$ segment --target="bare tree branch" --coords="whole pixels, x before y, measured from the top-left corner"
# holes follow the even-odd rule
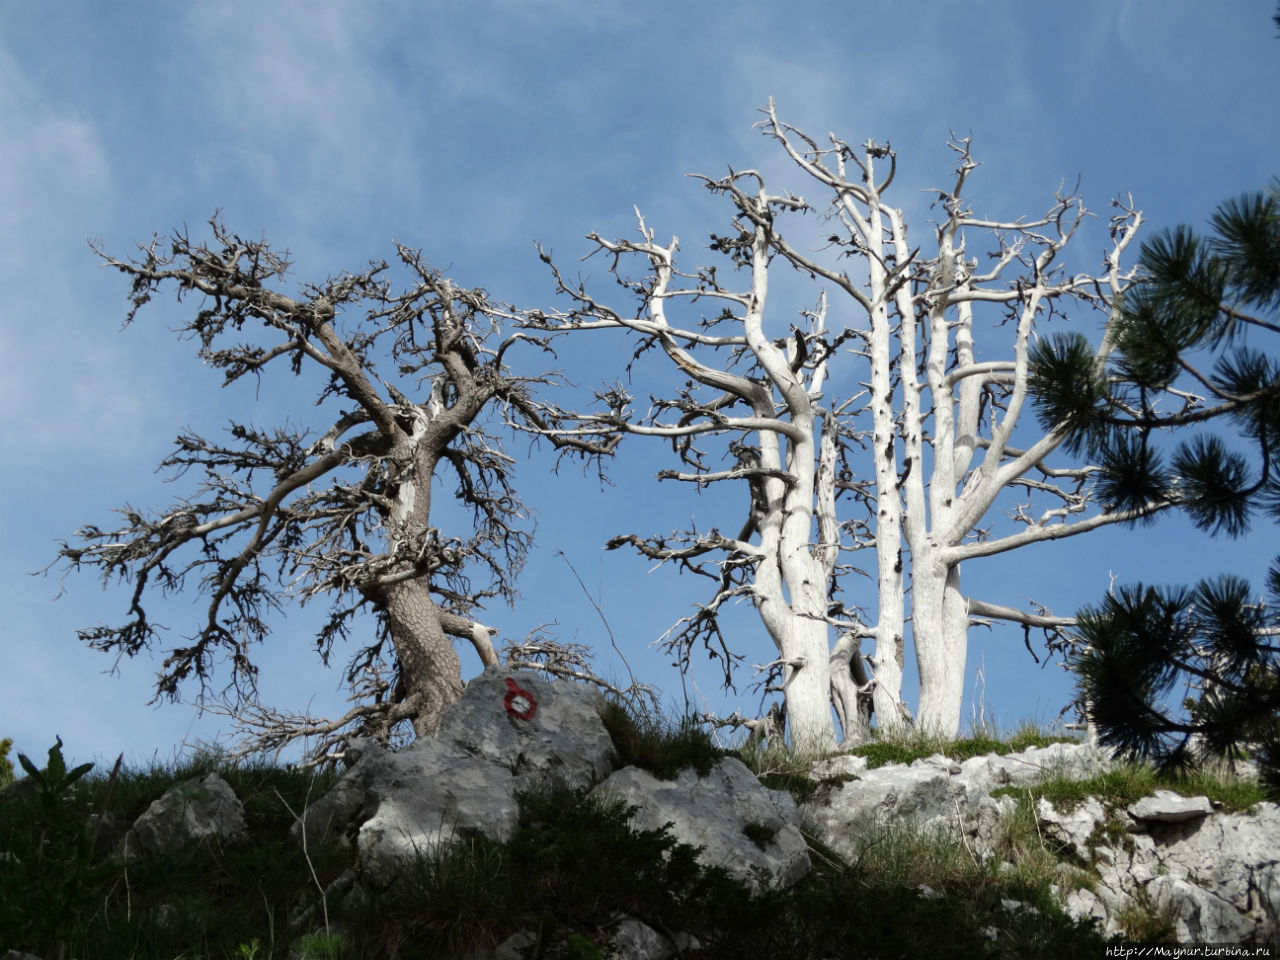
[[[534,389],[557,383],[555,374],[515,375],[505,364],[509,353],[548,348],[545,339],[522,332],[503,338],[501,326],[518,316],[480,290],[461,289],[427,264],[417,251],[397,245],[397,268],[409,281],[397,289],[387,262],[286,293],[279,288],[291,264],[262,240],[244,240],[213,218],[211,243],[192,242],[185,230],[145,246],[134,261],[97,253],[132,282],[130,321],[162,288],[202,302],[178,331],[195,339],[199,359],[223,372],[226,386],[287,360],[291,373],[318,372],[319,429],[288,425],[269,430],[234,422],[225,441],[184,432],[161,467],[195,481],[193,490],[160,511],[122,508],[123,523],[110,530],[82,526],[77,547],[64,543],[58,557],[71,569],[95,567],[105,583],[120,579],[133,584],[126,623],[83,630],[80,637],[97,649],[132,656],[164,640],[145,610],[154,594],[193,588],[209,598],[204,621],[186,641],[168,649],[156,694],[176,699],[185,680],[197,679],[203,699],[218,658],[231,661],[231,678],[216,709],[241,718],[254,733],[252,748],[278,751],[300,740],[310,741],[315,756],[330,756],[348,733],[389,741],[407,723],[419,735],[431,732],[463,687],[453,637],[472,643],[483,664],[497,663],[492,630],[477,618],[488,599],[514,599],[514,583],[530,547],[525,511],[514,487],[514,461],[487,427],[486,409],[547,438],[561,453],[597,461],[612,454],[622,434],[608,423],[588,424],[539,397]],[[374,614],[373,638],[352,655],[347,672],[354,707],[335,721],[276,711],[257,703],[252,647],[269,636],[268,616],[292,599],[304,603],[324,595],[333,604],[316,640],[326,664],[335,641],[345,641],[358,614]],[[432,482],[437,476],[456,479],[455,496],[472,513],[472,529],[450,536],[431,524]]]

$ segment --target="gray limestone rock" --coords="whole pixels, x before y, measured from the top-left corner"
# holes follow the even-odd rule
[[[810,776],[816,780],[846,777],[859,775],[867,769],[869,763],[865,757],[848,754],[843,754],[816,762],[811,769]]]
[[[1128,811],[1131,817],[1140,821],[1178,822],[1200,818],[1210,814],[1214,811],[1208,798],[1203,796],[1185,797],[1173,791],[1167,790],[1157,790],[1153,796],[1144,798],[1129,806]]]
[[[967,833],[972,838],[975,852],[983,861],[994,855],[1002,822],[1017,809],[1017,801],[1012,797],[1005,795],[997,799],[987,796],[980,797],[973,818],[967,823]]]
[[[1184,878],[1169,876],[1157,876],[1145,887],[1154,907],[1173,915],[1178,941],[1184,943],[1241,943],[1253,933],[1254,924],[1233,905]]]
[[[1020,752],[1003,755],[992,754],[970,758],[961,764],[960,778],[964,783],[971,797],[985,795],[1000,787],[1011,786],[1028,786],[1058,775],[1077,780],[1090,778],[1106,771],[1108,763],[1106,757],[1089,743],[1054,743],[1042,748],[1032,747]]]
[[[1041,748],[1033,747],[1015,754],[976,756],[960,763],[938,755],[916,761],[909,766],[888,764],[870,771],[844,761],[861,758],[836,758],[816,764],[811,774],[819,781],[836,773],[853,773],[858,779],[824,791],[805,804],[802,811],[807,828],[835,850],[851,856],[857,848],[852,836],[864,823],[896,823],[931,830],[960,830],[972,837],[978,830],[989,834],[1008,805],[992,811],[990,793],[1001,786],[1027,786],[1058,774],[1081,778],[1093,776],[1107,769],[1107,758],[1090,744],[1057,743]],[[990,852],[989,837],[984,852]]]
[[[215,772],[202,777],[182,782],[170,788],[141,815],[125,835],[124,848],[126,860],[145,857],[202,843],[215,843],[228,846],[244,842],[248,838],[243,806],[231,787]]]
[[[365,742],[356,744],[356,761],[332,790],[309,808],[292,831],[295,841],[312,843],[358,830],[357,843],[365,873],[374,883],[387,883],[403,861],[471,830],[502,841],[510,838],[518,819],[517,793],[552,781],[583,790],[611,771],[614,749],[599,715],[600,695],[593,689],[570,682],[553,682],[524,671],[515,671],[495,666],[470,682],[460,701],[445,713],[438,736],[421,739],[395,753]]]
[[[789,886],[807,874],[810,868],[807,845],[799,828],[799,816],[790,794],[765,788],[748,768],[736,758],[724,758],[702,778],[692,769],[682,770],[674,781],[663,781],[638,768],[628,767],[613,774],[591,793],[638,808],[632,820],[639,829],[659,829],[669,825],[676,840],[702,848],[698,861],[707,866],[724,868],[733,876],[758,888],[763,876],[769,885]]]
[[[609,956],[618,960],[668,960],[675,952],[675,948],[667,938],[643,922],[632,918],[626,918],[617,923],[612,934],[612,949]]]
[[[1090,855],[1087,842],[1097,828],[1106,818],[1106,811],[1097,798],[1089,797],[1072,811],[1060,813],[1047,799],[1040,797],[1036,805],[1036,813],[1047,834],[1053,837],[1078,856],[1087,861]]]
[[[441,843],[451,843],[469,830],[503,842],[511,838],[519,815],[516,791],[530,785],[503,766],[474,757],[458,746],[426,737],[401,752],[383,755],[381,763],[366,769],[364,809],[371,812],[359,828],[358,847],[364,873],[376,884],[385,886],[404,863],[417,855],[430,855]]]
[[[535,773],[553,778],[575,789],[586,789],[613,771],[614,747],[599,717],[604,700],[596,688],[566,681],[550,681],[530,672],[491,667],[468,684],[462,698],[444,714],[437,740],[455,745],[471,755],[508,768],[513,775]]]
[[[1101,899],[1093,892],[1086,888],[1080,888],[1070,892],[1063,902],[1063,908],[1070,918],[1077,921],[1084,920],[1095,920],[1104,925],[1107,919],[1107,911]]]
[[[1123,847],[1100,846],[1094,851],[1099,893],[1111,919],[1131,903],[1145,900],[1175,916],[1179,936],[1209,942],[1235,942],[1252,939],[1269,940],[1280,930],[1280,814],[1274,804],[1264,803],[1249,813],[1202,815],[1179,821],[1146,820],[1146,832],[1131,834]],[[1113,918],[1106,926],[1108,934],[1117,931]]]
[[[1151,848],[1138,845],[1139,852],[1150,849],[1146,857],[1152,873],[1187,880],[1214,898],[1230,904],[1252,935],[1275,936],[1280,930],[1280,900],[1277,896],[1280,877],[1280,812],[1274,804],[1264,803],[1248,814],[1215,815],[1178,823],[1150,825]],[[1198,923],[1203,927],[1218,914],[1193,892],[1188,895],[1199,903]],[[1239,926],[1232,919],[1221,927],[1222,936],[1209,936],[1204,939],[1219,942],[1230,941],[1229,931]],[[1147,839],[1139,835],[1137,841]]]
[[[890,764],[860,774],[857,780],[832,785],[802,807],[804,826],[826,845],[847,858],[857,857],[857,836],[869,824],[895,823],[930,828],[954,825],[961,804],[968,802],[965,788],[946,767],[928,763],[909,766]]]

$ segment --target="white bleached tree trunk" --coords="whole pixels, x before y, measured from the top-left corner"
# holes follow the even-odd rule
[[[630,396],[617,387],[601,395],[612,409],[583,428],[590,432],[619,428],[635,434],[671,438],[685,470],[664,470],[659,477],[703,485],[739,481],[748,487],[746,516],[737,536],[693,530],[666,537],[620,536],[609,543],[612,548],[627,543],[654,559],[678,562],[717,581],[715,596],[696,615],[682,619],[669,636],[669,645],[685,654],[698,641],[716,647],[727,668],[735,656],[720,633],[717,616],[724,602],[749,596],[778,652],[775,668],[786,698],[792,743],[824,749],[837,742],[830,702],[832,688],[828,618],[829,592],[838,560],[837,481],[844,440],[833,412],[819,405],[830,353],[808,356],[807,339],[825,337],[825,308],[808,314],[805,330],[780,338],[766,328],[771,232],[761,225],[736,237],[738,256],[751,279],[737,292],[705,278],[700,295],[724,303],[733,330],[725,335],[675,327],[668,321],[668,303],[689,297],[695,288],[674,288],[681,277],[674,265],[679,241],[659,245],[641,220],[641,241],[611,241],[592,235],[600,250],[617,258],[629,253],[645,257],[652,272],[644,285],[644,309],[631,317],[596,301],[583,287],[571,288],[557,272],[560,288],[578,299],[579,309],[569,316],[533,318],[534,325],[560,330],[627,328],[664,353],[690,380],[678,400],[636,415]],[[705,438],[718,438],[737,463],[730,470],[710,470],[699,445]],[[691,347],[728,358],[724,364],[708,363],[694,356]],[[714,573],[704,558],[720,558]]]
[[[857,147],[832,135],[825,146],[778,119],[771,103],[760,126],[825,200],[814,205],[793,192],[770,192],[760,171],[747,170],[701,181],[734,205],[730,231],[710,244],[729,264],[678,269],[676,239],[662,247],[642,219],[640,241],[591,238],[639,309],[615,309],[551,267],[572,308],[530,318],[541,331],[628,329],[640,339],[632,365],[656,346],[689,380],[639,412],[622,386],[599,392],[610,412],[586,419],[581,429],[615,428],[672,441],[682,465],[658,476],[699,485],[746,483],[751,513],[736,537],[692,530],[662,537],[619,536],[650,558],[677,563],[717,580],[716,595],[698,613],[681,621],[666,640],[687,655],[696,641],[715,645],[727,668],[734,658],[715,621],[726,600],[749,595],[776,646],[793,741],[834,742],[831,701],[847,741],[866,736],[856,705],[867,698],[882,729],[913,720],[901,696],[909,635],[922,685],[916,721],[933,732],[954,735],[959,727],[969,624],[975,618],[999,619],[1052,631],[1071,621],[967,596],[960,585],[963,562],[1141,517],[1169,505],[1163,502],[1123,513],[1100,503],[1093,484],[1097,466],[1050,462],[1064,439],[1058,424],[1028,423],[1029,352],[1039,329],[1072,313],[1103,314],[1110,330],[1130,275],[1119,264],[1142,219],[1131,204],[1118,204],[1102,273],[1067,273],[1062,255],[1089,214],[1074,195],[1059,194],[1041,218],[998,220],[973,215],[963,190],[975,167],[966,140],[948,144],[959,159],[951,187],[932,191],[931,235],[909,234],[905,213],[885,198],[897,170],[892,149],[870,141]],[[819,284],[818,308],[795,317],[770,306],[769,278],[786,266]],[[844,603],[840,584],[860,551],[874,550],[874,590],[864,604]],[[704,445],[715,441],[737,457],[736,469],[716,469]],[[637,257],[648,267],[642,280],[623,273],[619,264]],[[860,641],[870,640],[870,682],[863,683]],[[1098,355],[1099,364],[1110,348],[1110,331]]]
[[[883,199],[897,168],[893,151],[870,141],[857,150],[834,136],[826,149],[777,119],[770,106],[764,128],[802,170],[832,193],[828,213],[843,228],[828,235],[832,247],[860,257],[866,270],[862,281],[778,237],[774,247],[796,267],[835,284],[866,317],[874,442],[870,450],[877,495],[877,580],[880,614],[874,629],[877,690],[887,702],[900,702],[901,670],[895,660],[904,619],[904,574],[909,577],[911,631],[921,686],[917,723],[924,729],[949,736],[959,731],[970,617],[987,616],[1052,629],[1071,622],[975,600],[961,592],[961,562],[1134,518],[1098,504],[1088,481],[1096,467],[1049,465],[1063,438],[1053,424],[1037,433],[1029,450],[1016,449],[1011,442],[1029,400],[1029,349],[1038,327],[1074,306],[1101,309],[1114,325],[1118,300],[1130,278],[1120,270],[1120,257],[1140,226],[1141,214],[1125,205],[1111,223],[1112,246],[1102,275],[1066,274],[1056,264],[1088,214],[1076,197],[1059,195],[1048,212],[1037,220],[998,221],[973,215],[963,189],[975,167],[967,141],[951,142],[959,160],[951,189],[937,191],[934,209],[941,208],[929,247],[908,236],[904,213]],[[981,527],[1002,501],[1020,530],[1000,537]],[[979,360],[977,338],[1012,351],[1012,359]],[[880,725],[898,722],[877,700]],[[1032,498],[1051,504],[1033,515]],[[1016,504],[1008,494],[1025,491],[1026,503]],[[986,253],[987,263],[968,253],[970,246]],[[876,167],[888,160],[887,175]]]

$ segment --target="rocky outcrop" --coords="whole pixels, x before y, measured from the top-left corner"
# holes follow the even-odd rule
[[[473,830],[502,841],[510,837],[518,822],[518,793],[552,779],[634,807],[633,822],[641,830],[668,827],[677,840],[699,847],[702,864],[721,867],[755,887],[791,885],[807,873],[810,863],[802,828],[835,852],[856,859],[859,834],[870,825],[897,824],[961,836],[977,857],[994,857],[1002,827],[1018,803],[1011,796],[991,797],[998,787],[1028,787],[1054,775],[1086,780],[1107,770],[1109,759],[1089,744],[1059,744],[956,762],[941,756],[868,770],[865,758],[843,755],[813,765],[819,790],[798,809],[789,795],[768,789],[737,759],[724,758],[705,776],[687,768],[669,781],[633,767],[613,771],[613,747],[599,717],[599,697],[580,685],[547,681],[533,675],[490,667],[445,716],[440,734],[394,753],[357,743],[355,764],[328,795],[312,806],[294,832],[312,842],[337,835],[355,840],[366,881],[385,884],[405,858]],[[1207,800],[1162,791],[1120,810],[1108,810],[1098,797],[1061,811],[1042,799],[1035,808],[1041,831],[1095,879],[1063,893],[1064,908],[1073,918],[1096,919],[1109,934],[1119,932],[1118,915],[1133,907],[1163,910],[1173,918],[1181,939],[1224,942],[1268,938],[1280,930],[1280,818],[1269,804],[1250,816],[1216,814]],[[643,930],[629,925],[621,938],[647,942]]]
[[[703,778],[690,769],[669,782],[632,767],[613,773],[614,749],[598,713],[602,703],[597,693],[579,684],[549,681],[528,673],[493,667],[469,684],[461,700],[445,714],[439,734],[394,753],[359,743],[356,763],[326,796],[311,807],[293,830],[296,838],[311,844],[335,837],[354,837],[365,877],[375,885],[389,883],[405,860],[473,831],[500,841],[509,840],[518,823],[518,794],[553,781],[581,791],[598,784],[597,793],[635,808],[633,821],[641,830],[669,826],[676,840],[701,847],[701,863],[725,867],[730,873],[756,885],[791,884],[809,869],[807,848],[799,829],[799,816],[791,796],[766,789],[740,760],[724,759]]]
[[[638,829],[669,828],[676,839],[700,848],[699,859],[755,886],[790,886],[809,871],[808,851],[800,826],[835,852],[856,858],[859,834],[869,824],[899,824],[962,836],[977,856],[994,857],[1001,826],[1017,805],[1012,796],[991,797],[998,787],[1027,787],[1055,775],[1084,780],[1108,769],[1108,758],[1087,744],[1059,744],[956,762],[941,756],[868,770],[865,759],[846,755],[820,762],[811,771],[821,788],[799,809],[786,793],[767,790],[741,762],[727,757],[703,777],[688,768],[669,781],[632,767],[612,772],[613,749],[597,713],[599,699],[582,687],[492,668],[470,684],[463,698],[446,716],[440,734],[393,754],[365,744],[350,772],[297,826],[313,840],[339,832],[355,838],[366,879],[385,883],[403,859],[472,830],[505,841],[517,826],[519,793],[552,778],[628,805]],[[1249,816],[1215,814],[1207,800],[1162,791],[1120,810],[1108,810],[1097,797],[1062,811],[1042,799],[1035,808],[1041,830],[1097,880],[1063,893],[1064,908],[1072,917],[1096,919],[1110,933],[1119,932],[1118,915],[1134,906],[1163,910],[1174,919],[1180,938],[1220,941],[1266,938],[1279,929],[1280,821],[1271,807]],[[1118,831],[1104,829],[1119,818],[1125,843],[1108,842]],[[639,927],[622,927],[625,939],[646,939]]]
[[[231,846],[243,843],[248,836],[243,805],[229,784],[215,772],[177,784],[155,801],[134,823],[124,837],[124,856],[130,860],[186,849],[195,844],[210,843]]]
[[[704,866],[723,868],[732,876],[757,889],[768,886],[789,887],[809,872],[808,847],[799,828],[799,814],[790,794],[765,788],[752,771],[736,758],[724,758],[704,776],[687,767],[672,781],[663,781],[634,766],[619,770],[593,792],[637,808],[632,820],[639,829],[660,829],[666,825],[678,841],[702,848],[698,858]]]
[[[392,752],[361,743],[357,762],[328,794],[309,809],[293,830],[295,838],[313,843],[354,832],[365,876],[375,884],[388,882],[405,860],[472,831],[505,842],[516,828],[519,810],[516,794],[553,781],[584,790],[610,773],[615,750],[599,716],[600,696],[583,685],[551,682],[531,674],[494,667],[469,683],[462,699],[445,714],[437,737],[419,739],[403,750]]]
[[[1108,933],[1119,932],[1114,916],[1133,904],[1145,904],[1170,916],[1180,941],[1231,943],[1275,937],[1280,927],[1280,814],[1274,804],[1260,804],[1256,810],[1242,814],[1214,814],[1208,797],[1186,797],[1164,790],[1121,809],[1109,810],[1095,797],[1068,811],[1059,811],[1042,797],[1036,810],[1045,833],[1092,867],[1098,879],[1094,891],[1075,890],[1063,904],[1072,918],[1092,917],[1100,920]]]
[[[994,801],[989,794],[998,788],[1027,786],[1056,775],[1083,780],[1105,771],[1108,761],[1089,744],[1058,743],[1006,755],[985,755],[958,762],[939,755],[915,761],[909,765],[890,764],[868,771],[862,758],[838,758],[821,762],[813,768],[813,776],[824,783],[824,789],[801,809],[805,827],[842,855],[854,856],[857,833],[868,824],[899,823],[931,831],[963,832],[982,844],[1001,813],[1011,809],[1011,804]]]
[[[1249,813],[1198,815],[1174,821],[1166,817],[1185,813],[1185,805],[1165,798],[1158,806],[1135,804],[1126,811],[1112,811],[1110,815],[1121,821],[1130,833],[1131,843],[1102,843],[1094,850],[1101,899],[1115,904],[1144,899],[1172,916],[1180,941],[1232,942],[1275,939],[1280,933],[1280,808],[1265,802]],[[1199,797],[1199,808],[1209,805],[1207,798]],[[1135,806],[1146,818],[1133,816]]]
[[[1117,917],[1131,908],[1160,910],[1172,918],[1179,940],[1206,942],[1266,941],[1280,935],[1280,812],[1270,803],[1244,814],[1217,813],[1206,797],[1186,797],[1165,789],[1122,808],[1109,810],[1099,798],[1090,797],[1070,809],[1058,809],[1042,797],[1034,808],[1041,831],[1093,876],[1092,886],[1065,891],[1062,905],[1071,918],[1098,920],[1108,935],[1121,932]],[[1028,787],[1055,774],[1082,781],[1105,771],[1109,759],[1088,744],[1056,744],[1004,756],[988,755],[958,763],[941,756],[869,770],[837,758],[813,767],[822,789],[800,808],[806,829],[825,844],[847,857],[857,857],[859,837],[870,825],[897,824],[962,837],[979,857],[992,857],[1000,822],[1017,805],[1012,797],[991,798],[990,792],[1002,786]]]
[[[1040,797],[1036,803],[1036,816],[1046,834],[1056,840],[1062,847],[1086,862],[1091,857],[1090,844],[1096,831],[1106,819],[1106,812],[1101,802],[1096,797],[1089,797],[1079,806],[1072,810],[1060,813],[1047,799]]]

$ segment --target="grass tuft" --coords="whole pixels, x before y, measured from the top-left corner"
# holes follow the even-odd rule
[[[936,755],[942,755],[959,762],[978,756],[993,754],[1004,755],[1034,747],[1044,747],[1054,743],[1078,743],[1074,738],[1044,734],[1031,724],[1022,724],[1008,738],[998,739],[994,729],[984,727],[967,738],[951,739],[910,729],[881,736],[872,742],[853,748],[850,753],[868,758],[868,769],[875,769],[889,763],[907,764]]]
[[[1161,789],[1167,789],[1188,797],[1204,795],[1228,812],[1246,812],[1265,799],[1264,790],[1256,783],[1235,777],[1214,775],[1204,771],[1187,774],[1163,774],[1149,767],[1132,764],[1117,764],[1111,769],[1093,778],[1075,781],[1060,776],[1052,778],[1032,788],[1033,795],[1047,798],[1059,811],[1070,812],[1091,796],[1098,797],[1105,806],[1113,807],[1126,806]],[[1026,793],[1025,788],[1002,788],[993,792],[994,797],[1005,794],[1019,798]]]
[[[619,766],[634,766],[649,771],[660,780],[674,780],[681,769],[692,766],[700,776],[705,776],[727,753],[715,746],[708,734],[691,718],[686,717],[674,722],[662,717],[636,716],[615,700],[609,700],[601,711],[601,718],[619,756]]]

